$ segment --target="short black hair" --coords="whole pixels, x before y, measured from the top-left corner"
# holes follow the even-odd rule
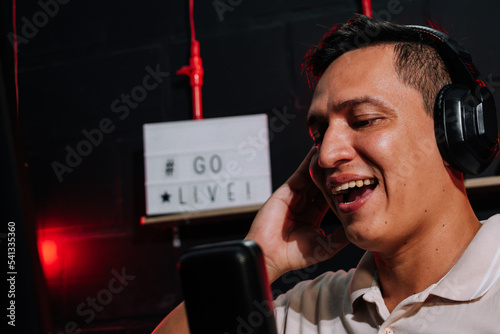
[[[444,62],[435,49],[431,46],[421,41],[417,32],[409,27],[389,22],[384,22],[362,15],[355,15],[347,23],[336,25],[325,34],[318,45],[314,46],[307,52],[303,64],[303,69],[307,71],[309,80],[317,81],[332,62],[345,53],[353,50],[371,46],[384,44],[393,46],[395,55],[394,64],[396,72],[403,83],[420,91],[426,111],[432,115],[436,96],[440,89],[451,82],[451,78]]]

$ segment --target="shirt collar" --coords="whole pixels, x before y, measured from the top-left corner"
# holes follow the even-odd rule
[[[351,280],[350,287],[351,307],[357,299],[363,295],[374,286],[378,286],[378,281],[376,277],[376,272],[377,272],[373,253],[368,251],[364,255],[361,259],[357,267]]]

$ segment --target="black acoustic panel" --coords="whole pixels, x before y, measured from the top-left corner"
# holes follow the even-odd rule
[[[105,23],[108,16],[101,10],[101,6],[96,2],[92,4],[88,2],[82,3],[77,1],[61,0],[48,0],[35,2],[16,2],[18,43],[19,56],[21,60],[54,54],[54,50],[58,53],[79,53],[91,50],[95,51],[104,46],[106,37]]]
[[[290,67],[290,57],[286,50],[286,30],[284,25],[278,24],[259,27],[248,31],[221,35],[211,38],[200,40],[205,71],[203,94],[204,109],[207,117],[215,117],[248,114],[258,112],[269,111],[292,101],[293,91],[291,86]],[[210,50],[217,50],[217,52],[210,52]]]
[[[125,226],[139,227],[141,217],[145,215],[145,185],[144,162],[144,153],[142,135],[142,128],[141,131],[130,133],[128,137],[118,139],[115,143],[114,150],[116,161],[118,189],[117,206],[119,206],[120,218]]]
[[[277,189],[280,186],[294,173],[311,148],[313,143],[306,128],[306,113],[302,110],[297,110],[289,105],[274,109],[282,114],[285,109],[288,118],[286,123],[275,123],[280,125],[275,127],[275,131],[269,129],[270,137],[270,145],[273,189]],[[278,118],[275,114],[271,113],[270,118],[274,117]]]
[[[171,21],[175,17],[183,18],[187,16],[187,6],[180,11],[172,11],[172,3],[187,4],[184,2],[148,0],[142,1],[131,1],[125,2],[117,0],[104,2],[93,0],[93,7],[100,7],[106,19],[104,24],[106,33],[106,40],[107,44],[115,48],[128,47],[131,45],[137,45],[139,46],[151,43],[156,43],[166,37],[171,36],[176,33],[186,33],[186,29],[182,24],[177,26]]]
[[[168,107],[168,91],[171,73],[161,47],[151,46],[140,50],[136,50],[112,54],[105,54],[70,60],[60,63],[49,63],[42,67],[22,69],[19,77],[20,87],[20,119],[25,128],[24,132],[28,147],[51,144],[60,147],[65,147],[69,140],[85,140],[85,131],[99,130],[106,133],[106,137],[134,128],[140,128],[142,123],[160,120],[165,117],[165,111]]]
[[[425,25],[430,18],[429,11],[428,0],[374,0],[372,3],[373,17],[384,21],[388,21],[400,24],[404,24]]]

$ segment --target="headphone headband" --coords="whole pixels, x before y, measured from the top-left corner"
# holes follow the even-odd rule
[[[471,91],[478,99],[482,99],[480,94],[478,94],[477,87],[481,87],[487,89],[489,91],[484,81],[479,78],[480,73],[472,62],[472,57],[464,48],[453,39],[443,32],[424,26],[405,26],[419,33],[419,38],[422,43],[429,45],[435,48],[442,58],[446,65],[450,73],[453,83],[458,83],[466,85]]]

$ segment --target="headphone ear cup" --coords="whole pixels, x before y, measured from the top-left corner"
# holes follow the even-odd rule
[[[480,126],[480,119],[479,115],[483,113],[483,103],[471,94],[469,88],[463,85],[456,84],[452,84],[444,87],[440,90],[436,98],[434,113],[435,131],[438,147],[444,160],[448,162],[452,167],[464,173],[477,174],[483,171],[491,162],[495,156],[494,151],[491,147],[485,146],[479,130]]]

